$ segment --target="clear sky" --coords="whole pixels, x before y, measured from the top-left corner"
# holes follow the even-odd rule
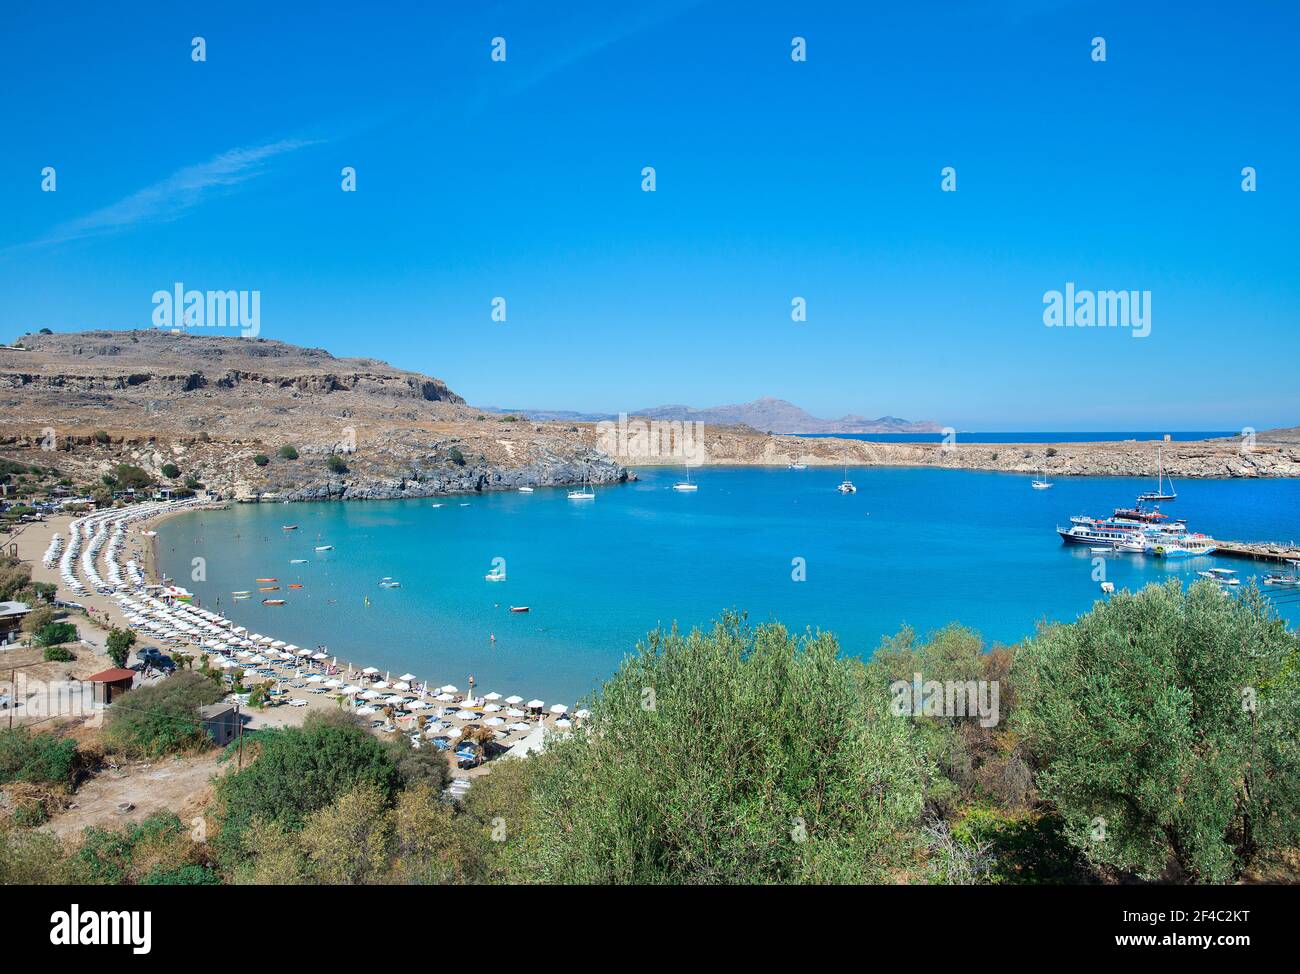
[[[821,415],[888,413],[972,430],[1231,429],[1300,423],[1300,71],[1300,6],[1293,2],[1078,3],[1020,0],[879,3],[739,0],[636,2],[166,3],[9,4],[0,46],[0,339],[38,328],[149,327],[153,293],[182,281],[188,288],[261,291],[261,336],[381,359],[438,376],[475,404],[614,411],[674,402],[703,406],[777,395]],[[1070,281],[1082,289],[1151,291],[1151,333],[1043,326],[1043,294]],[[342,167],[356,167],[357,192],[340,190]],[[807,61],[791,61],[791,37],[806,37]],[[1244,166],[1258,170],[1258,192],[1241,191]],[[507,298],[507,322],[490,320],[493,297]],[[957,192],[940,191],[942,167],[956,169]],[[794,296],[807,299],[808,321],[790,320]],[[656,167],[657,191],[642,192],[642,167]],[[56,168],[57,192],[41,192],[45,166]],[[190,59],[193,36],[206,39],[206,62]],[[1092,37],[1106,38],[1106,61],[1092,60]],[[506,61],[490,59],[495,36],[506,38]]]

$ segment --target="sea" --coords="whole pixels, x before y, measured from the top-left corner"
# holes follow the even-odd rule
[[[1054,529],[1077,513],[1105,514],[1154,485],[1144,479],[1061,477],[1050,490],[1032,491],[1028,476],[991,472],[875,467],[848,470],[859,492],[840,495],[841,468],[701,468],[691,472],[697,492],[673,491],[679,470],[641,469],[636,482],[596,488],[593,501],[569,500],[565,488],[391,501],[248,504],[178,516],[161,524],[157,540],[160,567],[201,601],[255,631],[306,647],[323,646],[344,661],[463,688],[472,674],[477,689],[574,705],[605,680],[655,627],[707,627],[726,610],[743,610],[754,623],[777,619],[791,629],[834,632],[844,652],[869,658],[884,637],[908,626],[923,634],[954,621],[979,631],[989,645],[1019,641],[1047,621],[1070,621],[1094,605],[1102,576],[1124,590],[1175,577],[1187,583],[1208,566],[1235,569],[1245,581],[1277,565],[1211,556],[1177,561],[1125,555],[1094,556],[1087,547],[1063,545]],[[1165,506],[1195,529],[1223,539],[1289,541],[1300,537],[1300,480],[1179,480],[1177,501]],[[1300,604],[1269,588],[1293,628],[1300,619]],[[280,591],[260,594],[258,579],[270,577]],[[484,579],[496,567],[505,570],[505,582]],[[234,601],[232,591],[252,590],[251,599]],[[284,606],[264,606],[266,597],[286,599]]]

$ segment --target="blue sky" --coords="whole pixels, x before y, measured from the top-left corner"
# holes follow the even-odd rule
[[[0,46],[0,295],[0,338],[39,328],[148,327],[156,289],[259,289],[262,336],[390,362],[436,375],[477,404],[618,411],[675,401],[701,406],[778,395],[821,415],[889,413],[969,429],[1229,429],[1297,424],[1300,399],[1300,144],[1295,117],[1300,13],[1289,3],[1087,3],[974,0],[886,4],[666,0],[662,3],[130,4],[76,4],[56,19],[34,4],[10,8]],[[1048,329],[1042,324],[1043,294],[1072,280],[1079,288],[1151,290],[1151,336],[1135,340],[1126,329]],[[1241,167],[1258,169],[1259,191],[1241,192]],[[341,167],[356,167],[358,192],[340,191]],[[790,61],[792,36],[807,38],[807,62]],[[641,192],[641,167],[657,168],[657,192]],[[942,167],[956,168],[957,193],[940,192]],[[491,322],[490,301],[505,296],[509,320]],[[792,297],[807,299],[808,321],[790,321]],[[192,36],[207,40],[207,62],[190,61]],[[57,168],[57,192],[40,191],[44,166]],[[506,38],[506,62],[489,59],[493,36]],[[1089,57],[1095,35],[1106,37],[1106,63]]]

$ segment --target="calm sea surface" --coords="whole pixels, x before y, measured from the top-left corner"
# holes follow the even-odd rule
[[[340,658],[463,688],[472,673],[478,688],[571,704],[608,677],[646,631],[660,624],[705,625],[727,607],[746,609],[753,620],[779,619],[792,628],[817,627],[837,633],[845,651],[869,657],[882,636],[909,624],[922,632],[959,620],[993,641],[1010,642],[1032,632],[1038,620],[1070,620],[1089,608],[1099,593],[1088,548],[1062,545],[1053,528],[1077,513],[1106,514],[1152,484],[1132,479],[1065,478],[1049,491],[1033,491],[1025,476],[982,472],[881,468],[849,469],[859,493],[839,495],[840,469],[703,468],[692,473],[698,493],[673,492],[678,471],[646,469],[637,483],[596,489],[596,501],[569,501],[563,489],[404,501],[245,505],[173,518],[161,527],[157,541],[162,568],[199,598],[254,630],[305,646],[325,645]],[[1179,481],[1179,499],[1165,509],[1188,518],[1191,527],[1228,540],[1300,539],[1300,481]],[[1211,558],[1171,561],[1114,555],[1105,560],[1109,578],[1123,589],[1222,565],[1249,577],[1268,567],[1253,562]],[[277,577],[286,606],[262,606],[256,578]],[[507,582],[483,580],[496,558],[505,559]],[[205,558],[207,581],[192,581],[192,558]],[[792,581],[794,558],[806,561],[806,582]],[[231,591],[254,590],[254,599],[234,602]],[[1300,618],[1300,605],[1285,606],[1293,627]],[[379,588],[385,575],[401,582],[400,589]],[[528,614],[510,613],[509,605],[530,606]]]
[[[1142,442],[1157,442],[1163,440],[1164,432],[977,432],[957,431],[954,442],[976,444],[1021,443],[1069,443],[1112,442],[1131,440]],[[830,437],[887,443],[930,443],[944,441],[944,433],[836,433],[832,434],[797,434],[812,437]],[[1240,431],[1184,431],[1169,433],[1173,441],[1188,441],[1241,436]]]

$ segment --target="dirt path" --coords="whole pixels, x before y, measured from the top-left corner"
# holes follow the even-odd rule
[[[225,772],[234,762],[218,765],[219,750],[212,750],[195,757],[173,757],[154,762],[125,765],[116,770],[106,770],[81,785],[73,799],[77,807],[58,812],[42,829],[64,838],[77,838],[85,827],[95,826],[110,829],[121,829],[127,822],[137,822],[157,811],[174,811],[185,823],[198,814],[211,796],[213,778]],[[122,813],[117,807],[124,801],[136,806],[130,812]]]

